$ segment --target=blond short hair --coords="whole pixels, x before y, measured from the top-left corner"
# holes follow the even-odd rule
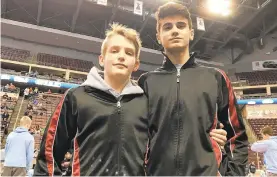
[[[31,117],[25,116],[23,116],[20,120],[20,126],[22,126],[31,125],[32,121],[30,118]]]
[[[106,37],[102,44],[101,49],[101,54],[104,56],[107,50],[107,45],[108,41],[112,36],[116,35],[120,35],[124,37],[133,43],[135,47],[135,55],[137,59],[139,59],[140,53],[141,44],[141,40],[137,31],[133,29],[127,27],[127,26],[120,24],[116,23],[112,23],[114,24],[110,25],[111,29],[107,30],[106,33]]]

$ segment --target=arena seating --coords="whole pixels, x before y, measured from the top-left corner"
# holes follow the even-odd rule
[[[55,67],[60,68],[75,70],[86,72],[88,72],[91,68],[93,66],[93,62],[81,60],[70,58],[54,55],[47,54],[43,53],[39,53],[37,56],[37,61],[39,65],[43,65]]]
[[[12,114],[13,114],[15,106],[17,103],[18,98],[16,97],[11,97],[10,101],[9,99],[4,99],[1,95],[1,100],[0,98],[1,104],[1,136],[0,134],[1,140],[3,140],[3,136],[6,134],[4,133],[5,131],[7,132],[10,122]],[[2,115],[6,110],[9,115],[9,116],[5,121],[2,117]],[[10,92],[5,90],[6,91],[2,92],[3,94],[8,93]],[[19,93],[19,89],[17,87],[17,89]],[[3,90],[3,87],[0,89]],[[2,108],[3,105],[3,110]]]
[[[15,60],[13,61],[27,62],[28,58],[31,56],[30,51],[26,50],[18,49],[2,46],[1,47],[1,58],[4,59]]]
[[[52,66],[52,67],[68,69],[80,71],[84,72],[88,72],[91,68],[93,66],[93,62],[76,59],[60,56],[43,53],[39,53],[37,56],[37,64],[40,65]],[[1,58],[10,60],[24,62],[28,62],[28,60],[31,56],[30,51],[26,50],[18,49],[9,47],[1,46]]]
[[[276,137],[277,133],[277,118],[262,118],[264,119],[258,118],[260,119],[256,118],[258,119],[248,119],[248,120],[256,135],[260,138],[262,138],[260,132],[261,129],[266,126],[271,126],[273,129]]]
[[[29,104],[32,105],[33,108],[31,112],[32,120],[32,124],[31,129],[34,129],[37,125],[42,129],[44,129],[49,118],[50,118],[54,111],[62,96],[63,95],[57,94],[45,94],[41,93],[37,96],[33,96],[29,98]],[[40,134],[34,134],[35,142],[35,146],[38,148],[42,137],[42,130]],[[42,106],[37,106],[40,104],[42,104]],[[31,111],[27,110],[25,112],[29,111],[30,112]]]
[[[237,76],[239,80],[247,80],[250,85],[260,85],[273,84],[277,84],[277,70],[268,70],[266,71],[262,71],[248,72],[236,73],[236,77]]]

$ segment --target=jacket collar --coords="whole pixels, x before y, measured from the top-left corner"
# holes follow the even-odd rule
[[[164,60],[162,65],[162,69],[169,70],[175,70],[176,68],[175,66],[164,52],[161,53],[164,55]],[[189,59],[182,67],[182,69],[187,68],[188,68],[192,67],[196,65],[195,58],[196,52],[194,52],[190,54],[190,58]]]

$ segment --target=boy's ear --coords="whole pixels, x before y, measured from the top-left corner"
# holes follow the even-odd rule
[[[191,29],[190,32],[190,40],[193,41],[194,39],[194,29]]]
[[[104,58],[102,54],[100,55],[99,56],[99,63],[100,67],[102,67],[103,69],[104,65]]]
[[[133,72],[136,72],[139,68],[140,64],[140,60],[136,59],[135,68],[134,66]]]
[[[156,33],[156,38],[159,44],[161,44],[160,37],[159,33]]]

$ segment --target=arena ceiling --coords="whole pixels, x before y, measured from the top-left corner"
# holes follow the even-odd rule
[[[144,47],[153,49],[160,50],[161,46],[157,43],[155,30],[156,24],[154,17],[154,13],[158,6],[169,0],[143,0],[144,4],[143,15],[141,16],[133,14],[133,0],[108,0],[108,6],[97,5],[96,0],[5,0],[1,0],[1,17],[7,19],[61,30],[81,34],[98,38],[104,38],[104,31],[108,28],[108,24],[112,22],[118,22],[129,26],[140,32]],[[240,44],[241,49],[246,50],[249,39],[257,38],[261,38],[277,28],[277,0],[232,0],[232,14],[228,17],[224,17],[210,14],[204,4],[205,0],[183,0],[178,2],[185,4],[191,12],[194,28],[196,28],[196,17],[200,17],[204,18],[206,31],[205,32],[196,30],[195,38],[190,46],[192,51],[197,51],[199,58],[208,60],[216,54],[223,48],[229,47],[233,44]]]

